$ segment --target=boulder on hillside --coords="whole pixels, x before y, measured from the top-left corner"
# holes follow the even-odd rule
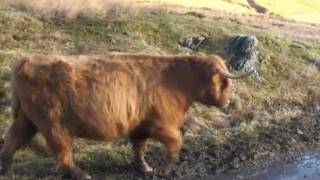
[[[189,51],[197,51],[202,43],[203,43],[206,38],[205,36],[201,35],[199,36],[190,37],[186,38],[182,38],[179,40],[179,44],[184,48],[185,48]]]
[[[231,70],[236,70],[241,71],[245,73],[253,71],[254,75],[258,81],[261,81],[261,77],[256,67],[258,62],[258,52],[257,47],[258,41],[256,37],[251,35],[241,35],[234,37],[230,39],[223,39],[219,41],[214,41],[216,40],[211,38],[203,35],[190,37],[184,38],[180,38],[179,43],[182,47],[184,52],[188,54],[192,54],[198,51],[204,50],[208,50],[212,53],[222,55],[220,54],[226,55],[229,65],[230,63]],[[227,49],[227,51],[224,50]]]
[[[240,35],[230,39],[229,44],[228,51],[229,59],[229,63],[232,69],[237,70],[244,72],[248,72],[253,71],[254,76],[260,81],[261,80],[261,76],[258,72],[257,68],[258,60],[258,49],[257,51],[258,40],[255,36],[249,35]]]
[[[314,62],[315,65],[319,67],[320,67],[320,59],[316,59]]]

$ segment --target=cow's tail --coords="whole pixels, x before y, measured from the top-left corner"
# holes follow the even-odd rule
[[[27,62],[27,59],[23,58],[17,60],[12,64],[11,69],[11,78],[10,83],[12,95],[11,107],[12,107],[13,118],[14,120],[18,117],[18,113],[19,113],[21,107],[16,89],[16,85],[17,75],[18,73],[26,62]],[[4,141],[5,141],[2,136],[0,140],[0,149],[2,149],[4,145]]]
[[[11,106],[12,106],[13,117],[16,118],[17,118],[18,114],[20,110],[21,106],[19,99],[19,97],[17,89],[17,79],[19,74],[23,68],[26,63],[29,59],[28,57],[23,57],[18,59],[13,63],[12,67],[11,76],[11,83],[10,81],[12,96],[12,102]]]

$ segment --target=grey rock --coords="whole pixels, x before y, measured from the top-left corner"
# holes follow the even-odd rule
[[[229,42],[228,53],[230,58],[229,59],[229,64],[231,65],[231,69],[238,70],[244,72],[249,72],[253,71],[254,75],[259,82],[262,78],[260,74],[257,69],[258,59],[258,55],[259,53],[257,49],[258,41],[258,40],[255,36],[249,35],[238,35],[240,36],[233,37]]]
[[[185,48],[187,48],[191,50],[197,50],[204,41],[206,38],[205,36],[201,35],[196,37],[181,38],[179,41],[180,45]]]
[[[316,59],[314,62],[315,65],[320,67],[320,59]]]

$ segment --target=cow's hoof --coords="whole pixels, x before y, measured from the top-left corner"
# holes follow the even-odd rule
[[[172,164],[167,164],[169,165],[166,165],[163,169],[159,171],[158,175],[167,178],[165,177],[170,177],[175,168],[174,167]]]
[[[72,171],[72,179],[77,180],[91,180],[92,178],[89,174],[79,168],[74,168]]]
[[[143,163],[142,170],[145,174],[151,174],[153,172],[153,168],[146,163],[144,165]]]
[[[146,162],[139,162],[138,164],[138,161],[135,165],[138,171],[140,171],[142,173],[147,174],[151,174],[153,172],[153,168]]]
[[[75,167],[71,168],[63,169],[63,170],[62,178],[60,179],[65,179],[82,180],[91,180],[92,178],[89,174],[77,167]]]
[[[75,178],[72,179],[79,180],[91,180],[92,178],[89,174],[85,173],[87,174],[81,175],[79,178],[79,176]]]

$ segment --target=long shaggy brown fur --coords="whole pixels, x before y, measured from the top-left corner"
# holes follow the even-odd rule
[[[207,105],[223,106],[228,102],[231,80],[223,77],[216,72],[217,68],[227,70],[223,61],[217,56],[160,56],[121,54],[101,57],[85,56],[59,56],[53,55],[25,56],[15,62],[12,72],[12,82],[14,122],[6,138],[1,160],[3,173],[7,170],[15,151],[38,131],[44,136],[60,165],[64,167],[68,167],[75,178],[86,175],[77,169],[72,160],[71,146],[73,137],[82,137],[99,140],[111,141],[127,135],[133,143],[137,160],[142,164],[145,171],[151,170],[143,158],[144,145],[148,138],[154,138],[164,143],[168,150],[172,160],[177,159],[182,142],[180,130],[184,122],[184,116],[192,102],[198,101]]]

